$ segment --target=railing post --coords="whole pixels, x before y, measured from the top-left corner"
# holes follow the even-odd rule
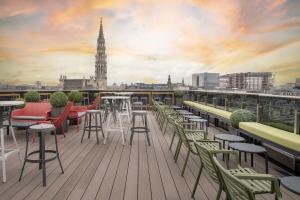
[[[259,98],[257,98],[256,111],[256,122],[258,122],[258,124],[261,120],[261,108],[259,100]]]
[[[244,104],[245,98],[242,94],[241,97],[241,109],[243,109],[244,108]]]
[[[228,99],[229,98],[225,97],[225,104],[224,102],[225,106],[224,104],[225,108],[225,111],[228,111]]]
[[[295,134],[299,134],[299,128],[300,114],[298,109],[296,109],[298,108],[294,109],[294,132]]]
[[[213,105],[216,109],[216,105],[217,103],[216,102],[217,98],[215,97],[213,97]]]

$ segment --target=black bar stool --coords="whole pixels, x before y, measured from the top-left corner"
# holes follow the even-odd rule
[[[57,158],[59,162],[59,163],[62,173],[64,173],[64,172],[60,159],[58,150],[57,139],[56,133],[54,125],[50,124],[42,123],[44,124],[39,124],[31,126],[30,127],[28,132],[26,132],[26,144],[25,157],[20,176],[19,181],[21,181],[22,177],[22,176],[26,162],[35,163],[39,163],[39,169],[42,169],[43,181],[43,185],[45,188],[46,184],[46,163],[53,160]],[[39,139],[39,150],[33,151],[29,153],[28,152],[29,133],[34,133],[38,133]],[[51,150],[45,149],[45,134],[50,132],[54,132],[56,150]],[[35,154],[39,154],[39,159],[30,159],[29,157]],[[56,155],[47,159],[46,158],[46,153],[49,153],[54,154]]]
[[[150,130],[148,128],[147,115],[147,111],[133,111],[132,114],[133,119],[132,120],[131,136],[130,139],[130,145],[132,145],[132,143],[134,132],[141,133],[145,133],[147,138],[148,144],[150,147],[150,143],[149,134],[148,134]],[[143,126],[139,127],[136,127],[135,125],[136,117],[141,117],[141,118],[143,122]]]
[[[99,140],[98,131],[102,131],[103,138],[105,138],[103,130],[102,119],[101,115],[101,111],[99,110],[87,110],[87,111],[84,124],[84,128],[81,140],[81,144],[83,141],[83,139],[86,131],[88,131],[88,139],[90,139],[90,135],[91,131],[92,131],[96,132],[97,144],[99,144]],[[93,125],[92,118],[96,119],[95,120],[95,122]],[[98,119],[99,117],[99,121]]]

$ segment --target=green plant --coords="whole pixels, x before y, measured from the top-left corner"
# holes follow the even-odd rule
[[[256,120],[256,118],[254,114],[253,114],[248,110],[242,109],[240,109],[235,111],[231,114],[230,118],[231,126],[235,128],[239,128],[239,123],[242,122],[252,122]]]
[[[25,107],[25,103],[26,104],[24,99],[22,98],[18,98],[14,100],[19,101],[23,101],[24,103],[20,105],[15,106],[15,108],[20,109]]]
[[[68,98],[69,100],[74,102],[75,103],[80,103],[82,101],[83,97],[82,93],[78,91],[71,91],[70,93],[69,91]]]
[[[185,94],[185,92],[183,91],[175,91],[175,97],[180,98],[182,98]]]
[[[99,93],[94,93],[94,97],[95,99],[98,95],[99,97]]]
[[[50,97],[50,102],[53,107],[64,107],[67,103],[68,99],[67,95],[63,92],[54,92]]]
[[[26,102],[39,102],[40,100],[40,96],[38,92],[34,91],[30,91],[26,93],[25,92],[24,98]]]

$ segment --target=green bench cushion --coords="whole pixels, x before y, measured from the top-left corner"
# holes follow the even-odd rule
[[[219,116],[225,119],[229,120],[231,115],[231,112],[230,112],[223,110],[219,109],[209,106],[198,103],[191,101],[184,101],[184,104],[189,106],[195,109],[201,110],[214,115]]]
[[[294,150],[300,152],[300,135],[299,135],[269,126],[260,123],[254,122],[240,122],[239,124],[239,128],[259,137],[272,142],[280,145],[286,148]]]

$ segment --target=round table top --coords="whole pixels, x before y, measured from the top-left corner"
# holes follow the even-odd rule
[[[181,109],[182,107],[174,105],[175,106],[170,106],[174,109]]]
[[[130,97],[128,96],[104,96],[100,98],[102,99],[113,100],[120,99],[121,100],[126,99],[130,99]]]
[[[228,134],[216,134],[215,137],[216,138],[220,140],[222,140],[230,142],[243,142],[245,139],[242,137],[234,135]]]
[[[192,122],[205,122],[206,124],[207,120],[206,119],[198,118],[190,118],[192,119],[188,119]]]
[[[194,115],[189,115],[187,116],[186,117],[186,118],[193,119],[201,119],[201,117]]]
[[[177,111],[181,114],[192,115],[194,115],[194,114],[188,111],[184,110]]]
[[[44,132],[49,131],[55,130],[55,126],[51,124],[43,123],[39,124],[31,126],[30,125],[30,130],[39,132],[40,131]]]
[[[23,105],[24,103],[24,101],[0,101],[0,106],[4,107],[13,106]]]
[[[300,195],[300,177],[296,176],[288,176],[280,178],[280,182],[282,186],[283,186],[287,189],[296,194]]]
[[[266,149],[263,147],[258,145],[247,143],[242,143],[239,142],[235,143],[230,143],[229,146],[231,148],[235,150],[236,150],[249,153],[262,153],[266,152]]]

